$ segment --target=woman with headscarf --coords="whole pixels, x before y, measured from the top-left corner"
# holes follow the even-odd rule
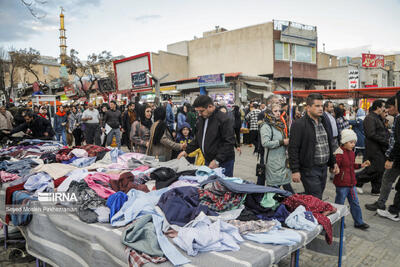
[[[55,116],[54,121],[54,129],[57,141],[60,141],[60,137],[62,138],[62,142],[64,146],[67,146],[66,129],[67,119],[67,115],[65,111],[63,106],[60,106]]]
[[[151,128],[150,133],[150,137],[149,144],[147,148],[147,155],[154,156],[161,161],[166,161],[171,160],[172,150],[178,151],[186,149],[187,144],[185,143],[179,144],[174,141],[172,134],[166,122],[166,109],[162,107],[157,107],[154,112],[154,123]]]
[[[355,151],[356,157],[360,152],[364,157],[365,149],[365,137],[364,133],[363,122],[365,118],[365,112],[362,108],[358,108],[356,112],[356,116],[355,120],[350,120],[349,123],[352,127],[352,130],[356,133],[357,137],[357,142],[355,147]]]
[[[291,172],[288,166],[288,161],[286,152],[289,141],[285,131],[285,125],[280,117],[281,109],[279,104],[273,104],[270,109],[266,110],[264,122],[260,129],[261,143],[265,150],[264,157],[265,155],[265,172],[266,184],[267,186],[278,187],[283,186],[284,189],[293,193],[293,190],[290,183],[291,181]]]
[[[145,154],[148,146],[149,146],[150,132],[152,125],[152,109],[150,105],[145,105],[139,112],[140,120],[133,122],[130,133],[130,138],[132,145],[132,147],[135,152]]]
[[[47,110],[45,106],[41,106],[39,110],[39,111],[38,115],[44,118],[45,119],[49,120],[49,116],[47,114]]]
[[[123,139],[123,144],[126,144],[130,151],[132,151],[132,148],[131,143],[129,139],[129,136],[131,129],[132,124],[137,120],[137,115],[135,107],[135,103],[131,102],[132,103],[129,103],[127,108],[125,112],[123,113],[122,118],[122,124],[123,134],[122,141]]]

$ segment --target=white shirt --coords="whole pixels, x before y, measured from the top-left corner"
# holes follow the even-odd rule
[[[99,123],[99,117],[100,117],[99,113],[97,109],[93,109],[93,110],[88,109],[84,111],[82,115],[82,119],[92,117],[92,119],[90,120],[85,121],[85,123]]]

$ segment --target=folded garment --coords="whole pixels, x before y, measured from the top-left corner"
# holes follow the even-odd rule
[[[313,231],[318,225],[317,221],[312,214],[312,212],[306,210],[304,206],[300,205],[286,218],[285,223],[288,227],[299,230]]]
[[[226,221],[239,229],[240,234],[257,233],[267,232],[271,230],[277,225],[277,221],[265,221],[261,220],[253,221],[246,221],[246,222],[238,220],[229,220],[231,221]]]
[[[168,260],[164,257],[152,257],[144,253],[139,253],[132,249],[128,247],[127,247],[125,251],[128,256],[129,267],[134,267],[132,266],[139,267],[140,267],[147,263],[154,263],[156,264],[165,262]]]
[[[36,166],[38,165],[38,163],[31,159],[27,158],[28,159],[23,159],[16,161],[4,161],[0,162],[0,169],[9,173],[16,174],[22,177],[30,173],[31,169]]]
[[[128,200],[128,196],[123,192],[116,192],[108,197],[107,202],[107,206],[110,210],[110,215],[109,213],[110,219],[120,210],[124,203]]]
[[[74,149],[70,148],[62,148],[64,149],[60,149],[56,154],[56,161],[60,163],[60,162],[64,161],[68,161],[74,157],[74,155],[69,153]]]
[[[39,173],[31,174],[28,179],[24,185],[24,189],[31,191],[35,191],[35,194],[40,193],[46,191],[54,191],[54,186],[52,177],[46,173],[42,172]]]
[[[63,164],[59,163],[54,163],[50,164],[42,164],[32,169],[32,172],[45,172],[50,175],[53,179],[56,179],[65,176],[72,171],[76,170],[78,168],[77,167],[70,165]]]
[[[202,189],[198,189],[199,195],[200,204],[206,206],[211,210],[221,212],[230,210],[238,208],[243,202],[246,198],[246,194],[236,194],[231,192],[227,192],[221,196],[222,195],[217,195],[210,191]]]
[[[186,159],[186,158],[183,157],[179,159],[174,159],[169,161],[163,162],[159,162],[153,161],[151,165],[152,168],[167,167],[172,169],[176,172],[178,173],[180,172],[193,170],[197,170],[198,166],[195,166],[189,163]]]
[[[16,180],[20,178],[21,177],[16,174],[9,173],[4,171],[0,171],[0,174],[1,180],[3,183],[12,181]]]
[[[179,180],[175,182],[169,186],[167,187],[171,189],[179,187],[190,186],[198,187],[199,185],[199,184],[193,181],[181,180]]]
[[[83,149],[82,149],[77,148],[73,149],[70,153],[79,158],[88,157],[88,155],[87,151]]]
[[[281,224],[279,224],[269,231],[265,233],[250,233],[242,236],[246,239],[259,243],[267,244],[282,245],[291,246],[301,242],[301,235],[297,232],[293,230],[289,229],[282,229],[280,225]]]
[[[196,219],[186,226],[181,228],[178,233],[178,236],[173,239],[174,243],[178,245],[182,249],[186,251],[189,256],[196,256],[199,252],[218,251],[238,251],[240,248],[239,243],[245,240],[240,235],[237,227],[225,222],[218,220],[216,222],[212,223],[209,218],[202,213]]]
[[[78,158],[72,161],[71,164],[72,165],[79,168],[86,167],[91,165],[96,162],[96,157],[87,157],[83,158]]]
[[[127,227],[125,229],[122,234],[122,243],[128,246],[136,251],[145,253],[151,256],[155,256],[160,257],[164,256],[164,255],[158,243],[157,235],[152,220],[152,215],[144,215],[136,220]]]
[[[111,174],[97,173],[93,173],[95,174],[90,174],[86,176],[85,181],[88,185],[91,188],[101,197],[106,199],[107,198],[111,195],[115,193],[115,191],[111,189],[110,181],[112,180],[116,180],[120,177],[119,176],[118,174]]]
[[[230,191],[236,193],[266,193],[268,192],[273,193],[280,194],[283,196],[290,196],[291,194],[290,192],[276,188],[272,187],[263,186],[254,184],[249,182],[241,184],[234,182],[229,181],[215,175],[216,176],[210,176],[209,179],[200,184],[201,187],[209,183],[214,183],[212,182],[218,181]]]
[[[77,203],[79,211],[80,210],[84,210],[89,209],[94,210],[98,207],[103,206],[105,206],[106,202],[105,199],[104,199],[97,195],[97,194],[94,190],[90,188],[84,180],[83,180],[79,182],[75,181],[72,181],[69,188],[67,192],[70,193],[74,193],[77,198]]]
[[[179,226],[183,226],[198,216],[202,211],[207,215],[217,216],[217,213],[213,211],[206,206],[200,203],[199,194],[197,188],[190,186],[180,187],[172,189],[163,194],[157,204],[165,214],[165,217],[170,224],[175,224]]]
[[[316,219],[317,219],[318,223],[322,225],[326,233],[326,240],[328,244],[332,244],[332,227],[331,222],[326,215],[334,213],[338,210],[330,204],[319,199],[311,195],[302,195],[296,194],[289,197],[284,200],[283,204],[285,204],[289,211],[293,211],[300,205],[304,206],[307,211],[311,211]]]

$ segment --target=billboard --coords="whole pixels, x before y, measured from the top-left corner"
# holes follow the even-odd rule
[[[349,82],[349,89],[358,89],[359,87],[359,71],[357,70],[349,70],[349,74],[348,78]]]
[[[379,67],[383,68],[384,66],[384,57],[383,55],[369,54],[364,54],[363,52],[362,57],[362,67],[371,68],[377,68]]]
[[[215,86],[224,85],[225,83],[225,75],[223,74],[210,74],[212,75],[208,75],[198,76],[198,81],[199,87],[211,86]]]
[[[135,72],[131,73],[132,88],[137,88],[146,87],[150,86],[150,82],[148,77],[147,75],[147,71],[145,70],[143,71]]]

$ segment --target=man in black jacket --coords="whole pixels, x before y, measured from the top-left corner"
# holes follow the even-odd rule
[[[135,103],[132,102],[128,104],[127,110],[123,113],[122,118],[122,128],[123,136],[122,141],[123,139],[123,144],[126,144],[130,151],[132,151],[131,143],[129,137],[129,135],[131,131],[131,127],[133,123],[136,119],[137,118],[137,114],[135,110]]]
[[[26,134],[32,137],[32,138],[39,139],[49,140],[53,139],[54,133],[53,129],[49,120],[47,120],[31,112],[27,112],[24,116],[25,122],[14,128],[9,134],[13,134],[22,131],[26,131]]]
[[[212,169],[219,167],[225,168],[225,175],[229,177],[233,177],[233,172],[235,156],[234,148],[235,144],[235,140],[232,122],[226,114],[216,109],[211,98],[204,95],[200,95],[194,101],[193,105],[199,116],[196,126],[197,130],[193,141],[188,144],[186,151],[181,152],[178,157],[186,156],[197,149],[200,148],[204,156],[207,165]]]
[[[118,109],[117,111],[117,106],[115,101],[111,101],[110,106],[110,110],[108,110],[105,114],[103,122],[104,123],[103,128],[102,130],[105,131],[106,123],[110,128],[111,126],[111,131],[107,133],[107,138],[106,145],[109,146],[111,145],[113,137],[114,135],[116,138],[116,142],[119,149],[121,146],[121,133],[120,128],[122,125],[121,117],[121,113]]]
[[[307,113],[301,118],[295,121],[291,126],[289,144],[289,149],[288,147],[290,168],[292,172],[292,178],[293,182],[302,182],[306,193],[322,199],[324,189],[326,184],[327,174],[327,167],[330,166],[330,171],[336,174],[340,172],[333,154],[333,148],[332,135],[328,123],[323,116],[323,99],[321,94],[310,94],[307,98]]]
[[[375,100],[370,108],[369,113],[365,118],[363,124],[365,136],[366,159],[371,161],[371,165],[366,170],[360,173],[357,177],[357,187],[362,187],[364,183],[371,182],[372,189],[371,190],[371,194],[376,195],[380,195],[380,190],[382,178],[384,172],[385,158],[385,153],[389,146],[389,133],[382,120],[381,115],[385,109],[385,102],[382,100]]]

